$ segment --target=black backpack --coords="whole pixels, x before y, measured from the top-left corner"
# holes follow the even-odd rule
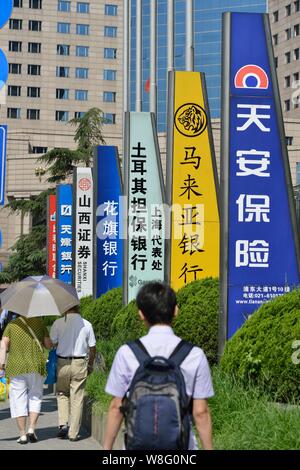
[[[186,393],[185,381],[180,369],[180,365],[194,346],[190,343],[182,340],[177,346],[169,358],[159,356],[151,357],[140,340],[128,344],[134,353],[140,365],[133,378],[129,389],[129,393],[124,397],[121,410],[125,418],[125,447],[129,450],[136,450],[140,449],[147,450],[169,450],[188,449],[190,430],[190,400]]]

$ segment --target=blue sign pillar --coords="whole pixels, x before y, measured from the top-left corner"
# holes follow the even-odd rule
[[[13,4],[13,0],[0,0],[0,29],[5,25],[9,18],[12,12]],[[6,57],[2,50],[0,48],[0,90],[2,89],[6,82],[8,77],[8,65]]]
[[[73,258],[72,254],[73,250],[73,195],[72,184],[61,184],[56,186],[56,198],[57,202],[56,219],[56,239],[57,249],[56,258],[57,262],[56,273],[57,278],[69,284],[72,284],[73,276]]]
[[[3,206],[5,201],[5,185],[6,165],[6,156],[7,134],[7,126],[5,125],[0,125],[0,206]]]

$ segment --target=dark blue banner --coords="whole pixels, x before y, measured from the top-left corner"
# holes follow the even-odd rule
[[[3,206],[5,201],[5,186],[6,166],[6,157],[7,135],[7,125],[0,125],[0,205]]]
[[[230,338],[250,314],[266,301],[290,291],[299,284],[299,258],[296,246],[297,232],[295,222],[291,183],[276,76],[272,52],[271,39],[266,15],[256,14],[232,13],[230,17],[230,42],[228,46],[230,65],[227,81],[224,75],[227,98],[229,102],[229,117],[228,133],[223,134],[223,149],[229,149],[222,155],[226,160],[228,180],[227,192],[228,206],[228,261],[227,284],[227,338]]]
[[[96,218],[95,222],[96,230],[96,248],[94,268],[94,295],[96,298],[113,288],[122,287],[123,246],[121,220],[121,204],[122,188],[121,177],[117,147],[111,146],[99,146],[96,150],[94,156],[94,161],[95,193],[94,198],[96,209]]]
[[[73,245],[72,241],[73,221],[73,203],[72,184],[61,184],[56,186],[57,206],[56,215],[57,257],[56,255],[57,262],[56,277],[61,280],[69,284],[72,284],[72,274],[73,268],[72,251]]]

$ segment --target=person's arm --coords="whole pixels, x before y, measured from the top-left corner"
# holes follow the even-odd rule
[[[9,349],[9,345],[10,341],[9,337],[3,336],[0,345],[0,372],[2,372],[1,376],[2,375],[4,374],[6,361],[6,356]]]
[[[112,450],[114,442],[119,431],[120,430],[123,418],[123,415],[120,410],[120,407],[122,403],[122,398],[114,397],[111,402],[108,413],[107,418],[104,441],[103,446],[103,450]]]
[[[43,340],[43,344],[46,349],[52,349],[52,348],[54,345],[51,340],[49,336],[45,336]]]
[[[193,416],[194,420],[199,436],[202,446],[204,450],[213,450],[212,433],[212,424],[210,412],[207,401],[206,399],[193,399]]]
[[[89,374],[93,371],[93,367],[96,353],[96,346],[93,346],[89,348],[89,352],[88,367],[88,374]]]

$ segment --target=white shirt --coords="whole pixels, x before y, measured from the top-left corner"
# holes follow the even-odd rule
[[[50,337],[52,342],[57,345],[57,355],[65,357],[69,357],[73,356],[78,357],[87,355],[90,347],[96,346],[96,341],[93,328],[90,322],[82,318],[80,314],[76,313],[68,313],[62,318],[55,321],[52,326],[50,332]]]

